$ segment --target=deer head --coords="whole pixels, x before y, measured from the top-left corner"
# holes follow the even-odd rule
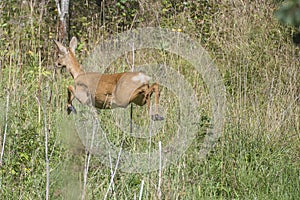
[[[58,58],[56,62],[55,63],[57,67],[66,67],[67,69],[71,74],[74,79],[81,73],[83,72],[83,71],[75,56],[75,50],[77,46],[77,42],[78,44],[76,37],[73,37],[70,42],[69,48],[66,47],[61,43],[55,40],[54,41],[59,50]]]

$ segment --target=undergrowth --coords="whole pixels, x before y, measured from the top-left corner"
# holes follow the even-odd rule
[[[201,158],[203,139],[212,123],[211,104],[206,85],[199,74],[185,60],[161,51],[135,52],[135,66],[148,62],[162,63],[172,67],[175,71],[184,76],[196,93],[199,100],[198,111],[201,115],[197,135],[187,150],[178,160],[162,169],[161,174],[157,171],[145,173],[125,173],[118,169],[114,175],[111,167],[105,165],[99,156],[90,154],[82,143],[76,130],[75,116],[66,114],[67,86],[73,82],[67,71],[55,68],[56,50],[52,40],[58,38],[57,13],[55,1],[44,1],[43,6],[37,1],[19,1],[0,2],[0,104],[1,108],[0,139],[1,154],[0,173],[0,191],[1,199],[45,199],[49,193],[50,199],[79,199],[85,194],[85,199],[138,199],[142,190],[142,199],[298,199],[300,195],[300,98],[299,94],[300,88],[299,47],[292,44],[291,35],[297,30],[280,24],[274,17],[274,12],[280,5],[274,2],[248,1],[196,1],[186,2],[169,0],[151,2],[118,0],[115,8],[110,2],[103,1],[100,6],[93,2],[87,1],[83,5],[75,2],[70,5],[70,24],[69,37],[76,35],[81,42],[76,53],[81,63],[98,43],[112,35],[139,27],[162,27],[187,34],[200,43],[209,53],[222,75],[227,94],[226,99],[227,104],[226,123],[222,136],[206,158]],[[125,111],[125,118],[114,119],[114,111],[107,110],[98,112],[98,117],[103,124],[109,140],[117,146],[132,152],[146,152],[152,149],[158,149],[158,141],[165,145],[179,127],[176,123],[180,114],[177,96],[162,85],[161,104],[167,111],[165,124],[162,129],[151,141],[133,138],[127,134],[125,138],[122,130],[115,125],[116,119],[121,123],[129,123],[126,116],[130,108]],[[106,72],[131,71],[132,53],[116,61]],[[134,107],[133,121],[140,127],[149,126],[146,107]],[[86,183],[84,173],[89,159],[89,164]],[[75,107],[81,108],[78,102],[74,102]],[[112,173],[114,177],[111,183]]]

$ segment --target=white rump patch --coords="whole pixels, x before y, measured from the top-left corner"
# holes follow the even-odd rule
[[[138,82],[138,81],[142,83],[146,83],[152,78],[142,73],[139,73],[139,74],[133,77],[132,76],[132,81]]]

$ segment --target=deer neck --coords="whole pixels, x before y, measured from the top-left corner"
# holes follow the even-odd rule
[[[82,74],[83,72],[84,74],[84,71],[79,63],[75,57],[75,55],[71,52],[69,52],[71,56],[70,62],[67,66],[67,68],[74,80],[75,79],[76,79],[78,75]]]

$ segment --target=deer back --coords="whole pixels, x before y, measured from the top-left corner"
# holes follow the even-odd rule
[[[85,72],[76,77],[75,82],[76,97],[83,103],[91,102],[95,107],[102,109],[108,109],[112,107],[127,107],[130,102],[135,98],[138,93],[140,88],[146,85],[148,87],[150,77],[142,73],[138,72],[128,72],[112,74],[103,74],[92,72]]]

